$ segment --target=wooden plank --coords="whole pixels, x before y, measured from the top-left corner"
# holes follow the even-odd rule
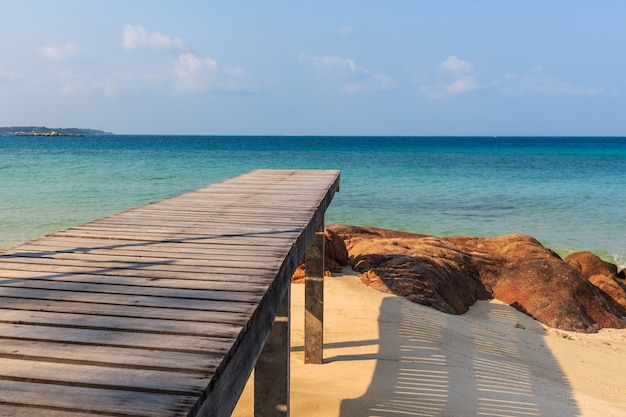
[[[243,313],[215,311],[182,309],[181,308],[151,307],[132,305],[109,304],[101,303],[96,304],[71,301],[47,300],[43,305],[40,299],[32,299],[1,296],[0,303],[3,309],[14,310],[39,311],[80,314],[92,314],[96,311],[100,315],[136,318],[149,318],[167,320],[192,321],[203,323],[227,323],[237,325],[244,325],[249,317],[248,314]]]
[[[162,351],[153,351],[145,352],[145,350],[120,347],[79,345],[73,343],[70,348],[66,343],[62,344],[45,341],[29,341],[4,339],[0,338],[0,358],[5,358],[34,361],[68,363],[80,365],[105,366],[121,368],[156,370],[172,372],[205,374],[214,372],[219,363],[218,355],[209,356],[205,353],[197,353]]]
[[[77,386],[124,391],[140,392],[184,396],[201,396],[202,389],[212,375],[210,371],[202,374],[196,373],[188,373],[136,368],[121,368],[106,366],[98,366],[83,364],[49,362],[37,360],[25,360],[2,358],[2,375],[5,380],[32,382],[43,384]]]
[[[138,256],[136,251],[131,255],[123,255],[109,251],[99,253],[74,253],[64,252],[52,254],[38,255],[35,253],[21,254],[19,258],[14,258],[9,257],[5,258],[8,262],[12,262],[13,258],[19,262],[35,263],[39,260],[44,263],[48,263],[50,259],[59,260],[59,264],[72,265],[76,262],[61,262],[61,260],[73,261],[78,260],[85,264],[90,265],[92,261],[95,266],[103,265],[104,262],[111,261],[116,263],[139,264],[172,265],[194,267],[205,267],[207,263],[206,259],[196,258],[153,257],[148,254],[144,256]],[[239,268],[256,268],[261,269],[276,270],[282,262],[283,258],[275,257],[261,257],[261,256],[241,258],[226,254],[226,255],[210,257],[212,266],[231,267],[235,265]]]
[[[132,234],[123,230],[106,232],[101,230],[82,231],[77,229],[70,228],[69,230],[56,232],[52,236],[82,238],[115,239],[127,241],[127,245],[140,246],[144,245],[149,247],[153,242],[164,243],[216,243],[232,245],[257,245],[261,246],[288,245],[291,239],[296,238],[298,234],[292,233],[279,235],[276,233],[271,234],[254,232],[255,233],[243,233],[239,232],[228,234],[207,235],[188,233],[152,233],[143,231],[142,235]]]
[[[226,300],[233,301],[254,302],[258,299],[254,294],[262,294],[264,289],[262,285],[254,285],[242,287],[232,283],[224,283],[223,287],[214,284],[213,288],[201,289],[182,289],[174,287],[165,287],[122,285],[113,285],[105,283],[73,282],[28,279],[18,280],[0,278],[0,294],[4,294],[3,288],[23,288],[60,291],[97,293],[106,294],[145,295],[143,296],[178,298],[208,300]]]
[[[6,405],[0,403],[0,416],[6,417],[33,416],[58,417],[93,417],[93,413],[88,413],[78,412],[74,410],[56,410],[48,408],[39,408],[33,405]]]
[[[76,274],[95,275],[122,277],[136,277],[150,279],[173,279],[178,278],[186,280],[201,280],[226,282],[229,281],[245,281],[249,280],[263,283],[271,282],[272,277],[270,273],[261,274],[257,271],[252,271],[243,268],[237,269],[219,269],[211,272],[185,271],[169,271],[149,269],[99,269],[74,267],[54,266],[47,268],[37,264],[12,263],[10,264],[4,264],[4,270],[12,271],[17,270],[22,271],[41,272],[40,277],[61,276]]]
[[[51,326],[61,329],[66,328],[77,328],[142,333],[179,335],[190,336],[224,338],[235,339],[243,327],[226,323],[200,323],[196,322],[142,318],[111,316],[106,316],[94,314],[90,315],[66,313],[11,310],[3,310],[0,322],[7,323],[17,323],[26,325]]]
[[[9,269],[0,271],[0,284],[4,281],[11,281],[18,282],[27,281],[31,282],[44,281],[106,284],[120,286],[149,287],[177,289],[202,290],[216,290],[237,292],[241,291],[246,292],[266,289],[268,278],[252,276],[237,276],[231,275],[227,276],[221,275],[221,280],[204,279],[196,274],[194,279],[177,278],[173,273],[171,278],[155,278],[135,276],[121,276],[106,274],[47,274],[36,271]],[[242,287],[241,282],[247,284]]]
[[[166,297],[155,297],[139,295],[107,294],[75,292],[21,288],[0,288],[0,296],[5,297],[22,298],[45,301],[68,301],[93,304],[94,308],[101,304],[126,306],[131,305],[145,307],[160,307],[178,309],[209,311],[217,311],[237,313],[251,313],[261,298],[261,295],[250,295],[248,301],[217,300],[186,299]]]
[[[73,346],[99,346],[117,347],[153,351],[164,351],[209,354],[215,353],[224,356],[232,346],[232,340],[223,338],[163,334],[147,333],[117,332],[108,330],[94,329],[66,328],[60,329],[55,327],[17,324],[0,323],[0,340],[42,341],[65,344]]]
[[[18,248],[21,252],[38,251],[48,251],[52,248],[59,251],[68,250],[82,251],[101,250],[113,250],[150,251],[166,252],[171,251],[177,254],[197,254],[206,251],[230,251],[234,249],[230,241],[222,243],[214,240],[209,240],[202,242],[131,242],[127,240],[118,240],[111,238],[96,238],[80,237],[74,238],[66,236],[60,237],[56,233],[25,244],[13,249],[9,249],[2,253],[9,254],[15,253]],[[236,249],[239,254],[245,254],[252,250],[256,253],[262,251],[284,254],[288,253],[289,245],[279,246],[276,241],[272,241],[273,245],[256,245],[254,241],[246,240],[247,245],[239,245]]]
[[[92,415],[112,415],[120,417],[158,417],[166,415],[185,415],[186,410],[189,410],[198,399],[197,396],[187,396],[98,388],[47,384],[25,381],[0,380],[0,404],[4,405],[6,410],[10,405],[14,416],[44,415],[48,410],[67,413],[71,417],[73,412],[84,413]],[[31,415],[33,409],[38,411]]]
[[[167,278],[182,272],[181,278],[187,274],[205,274],[205,276],[229,274],[237,275],[272,276],[272,271],[264,268],[240,268],[236,266],[214,266],[188,267],[167,262],[126,262],[122,259],[118,262],[91,262],[79,260],[61,260],[53,258],[39,259],[28,257],[2,259],[4,267],[14,269],[58,273],[80,274],[78,273],[148,277],[162,277]],[[164,274],[151,274],[154,272],[161,272]]]

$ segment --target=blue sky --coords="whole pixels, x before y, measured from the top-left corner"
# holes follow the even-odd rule
[[[124,134],[450,135],[625,135],[626,131],[626,1],[500,1],[463,0],[401,1],[179,1],[17,1],[0,0],[0,126],[31,125],[54,127],[88,127]]]

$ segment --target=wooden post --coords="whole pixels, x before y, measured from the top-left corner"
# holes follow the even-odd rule
[[[289,320],[290,304],[290,291],[289,286],[283,298],[275,320],[255,367],[254,382],[254,417],[288,417],[290,405],[290,324]]]
[[[325,242],[324,225],[322,220],[322,223],[316,232],[312,242],[306,252],[305,257],[305,323],[304,362],[312,364],[322,364],[323,360],[323,310],[324,288],[324,252]]]

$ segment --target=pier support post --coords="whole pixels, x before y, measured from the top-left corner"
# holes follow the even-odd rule
[[[305,254],[305,323],[304,362],[308,364],[322,364],[323,360],[323,312],[324,290],[324,249],[325,245],[324,222],[322,223],[316,232],[312,242]]]
[[[254,417],[289,417],[290,401],[290,323],[289,319],[291,298],[289,285],[280,306],[273,325],[255,367],[254,382]]]

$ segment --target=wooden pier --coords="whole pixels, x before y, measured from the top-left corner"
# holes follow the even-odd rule
[[[229,416],[252,370],[256,366],[255,413],[263,415],[289,415],[289,331],[288,310],[290,278],[312,241],[319,238],[325,212],[339,186],[339,171],[309,170],[260,170],[59,232],[3,252],[0,256],[0,416]]]

